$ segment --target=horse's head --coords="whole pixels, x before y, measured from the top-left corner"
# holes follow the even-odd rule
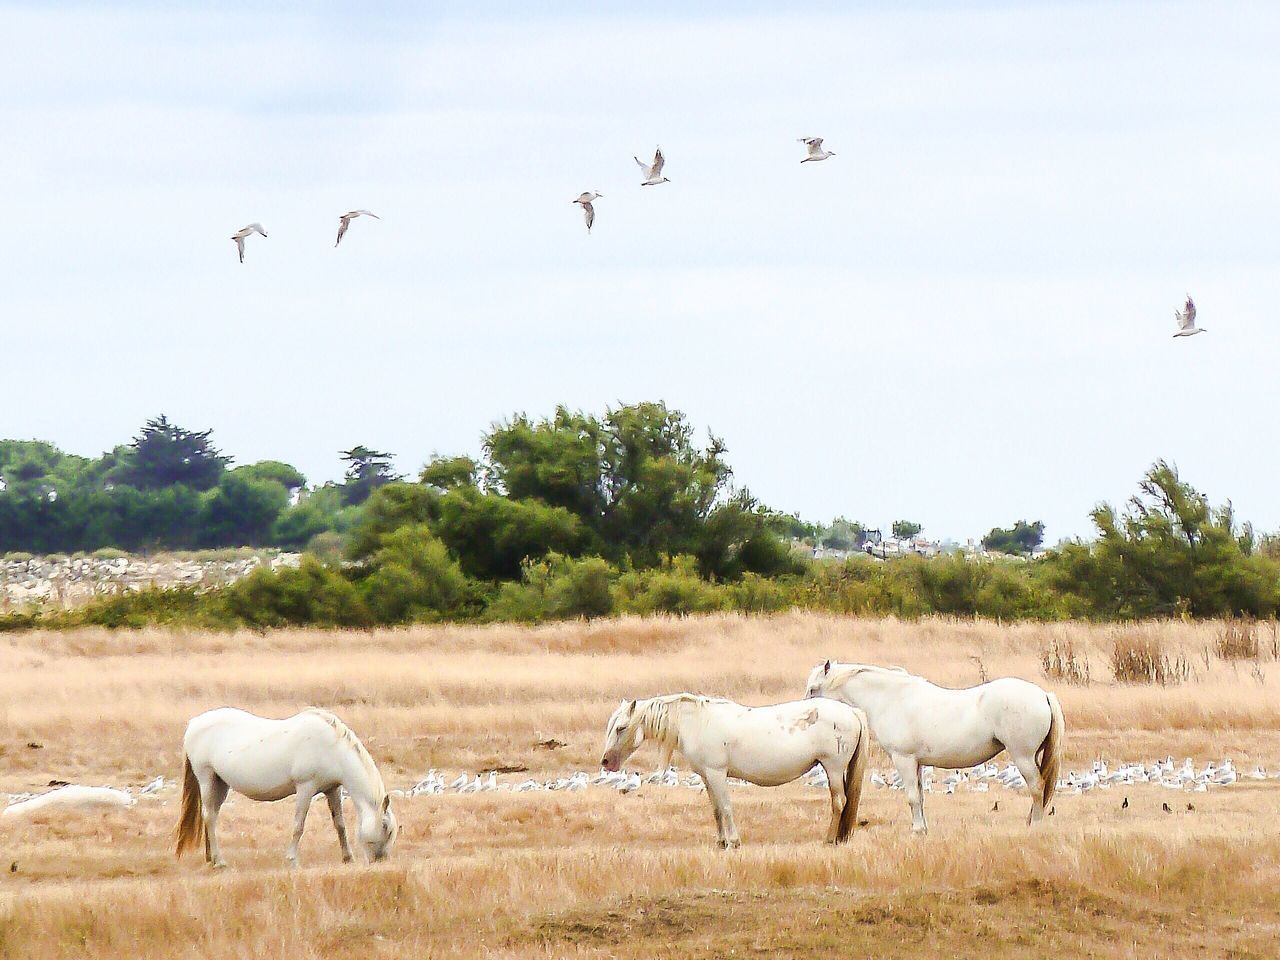
[[[636,715],[637,701],[624,699],[610,717],[606,730],[605,745],[601,765],[606,771],[615,772],[621,769],[622,765],[640,745],[643,739],[643,728]]]
[[[373,862],[384,860],[389,856],[401,829],[394,813],[390,807],[390,796],[385,794],[376,819],[370,819],[367,823],[362,820],[360,831],[360,840],[364,847],[369,860]]]
[[[806,698],[824,697],[829,695],[833,666],[833,660],[827,659],[812,670],[807,681]]]

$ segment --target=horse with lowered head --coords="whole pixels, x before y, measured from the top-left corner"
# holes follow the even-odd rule
[[[860,711],[835,701],[797,701],[762,707],[747,707],[728,700],[680,693],[639,700],[623,701],[608,720],[602,766],[607,771],[617,771],[646,738],[656,741],[661,751],[660,770],[668,766],[672,752],[678,750],[703,781],[712,802],[720,843],[725,848],[741,846],[729,799],[728,777],[735,777],[761,786],[776,786],[796,780],[819,763],[827,774],[832,813],[826,842],[839,843],[847,839],[855,826],[869,746],[866,719]]]
[[[324,793],[336,830],[344,863],[353,859],[342,808],[342,789],[352,798],[357,814],[359,839],[370,861],[383,860],[389,853],[400,830],[381,776],[363,744],[337,716],[314,707],[282,720],[262,718],[230,707],[202,713],[189,722],[184,739],[184,778],[176,851],[179,857],[189,848],[204,843],[206,860],[217,868],[225,865],[215,833],[220,809],[230,789],[257,801],[275,801],[292,795],[296,797],[294,831],[285,859],[296,867],[298,847],[313,798]]]
[[[1057,696],[1028,681],[1006,677],[965,689],[944,688],[900,668],[826,661],[814,668],[807,681],[808,698],[832,698],[865,711],[873,735],[889,755],[902,780],[912,812],[913,832],[927,833],[923,804],[922,766],[955,769],[977,766],[1006,749],[1026,782],[1032,801],[1028,823],[1039,821],[1052,798],[1061,761],[1065,723]]]

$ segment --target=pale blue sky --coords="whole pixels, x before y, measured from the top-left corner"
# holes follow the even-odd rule
[[[560,5],[557,13],[527,14],[524,3],[487,5],[483,16],[430,16],[413,5],[276,5],[268,16],[247,4],[0,5],[0,117],[8,134],[0,159],[4,198],[0,436],[38,437],[94,455],[161,411],[189,427],[207,427],[239,462],[280,456],[319,481],[338,475],[337,449],[360,442],[393,450],[410,472],[432,453],[475,452],[486,425],[509,414],[662,398],[726,439],[738,478],[767,503],[817,519],[841,513],[876,524],[914,517],[932,534],[963,539],[1022,517],[1046,520],[1051,538],[1090,532],[1086,513],[1098,499],[1123,500],[1155,457],[1177,461],[1185,477],[1266,529],[1280,527],[1277,364],[1280,237],[1280,8],[1270,3],[826,4],[778,15],[761,3],[687,15],[682,5]],[[658,144],[667,152],[669,185],[642,189],[631,157]],[[1172,313],[1189,289],[1207,334],[1174,341]],[[584,188],[603,192],[591,237],[570,201]],[[267,226],[239,265],[229,234],[253,219]],[[823,135],[837,158],[801,167],[803,135]],[[358,221],[335,252],[336,215],[367,206],[385,219]]]

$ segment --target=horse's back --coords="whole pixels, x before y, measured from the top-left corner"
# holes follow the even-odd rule
[[[195,717],[190,721],[184,741],[184,750],[198,775],[203,770],[211,771],[236,791],[254,799],[273,800],[292,794],[298,781],[323,780],[326,784],[337,776],[336,752],[332,749],[337,732],[323,716],[306,712],[282,720],[265,718],[234,708],[220,708]]]

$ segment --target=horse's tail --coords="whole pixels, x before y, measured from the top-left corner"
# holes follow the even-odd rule
[[[1037,764],[1043,783],[1042,806],[1047,808],[1053,797],[1059,773],[1065,730],[1065,719],[1058,698],[1050,691],[1046,695],[1051,713],[1051,720],[1049,729],[1037,755]]]
[[[206,839],[200,787],[189,757],[184,752],[184,771],[181,804],[181,813],[176,833],[176,855],[180,857],[189,849],[204,843]]]
[[[859,727],[858,738],[845,775],[845,804],[841,814],[837,835],[837,842],[843,842],[849,837],[858,822],[858,812],[869,752],[869,739],[868,726],[865,714],[858,710]]]

